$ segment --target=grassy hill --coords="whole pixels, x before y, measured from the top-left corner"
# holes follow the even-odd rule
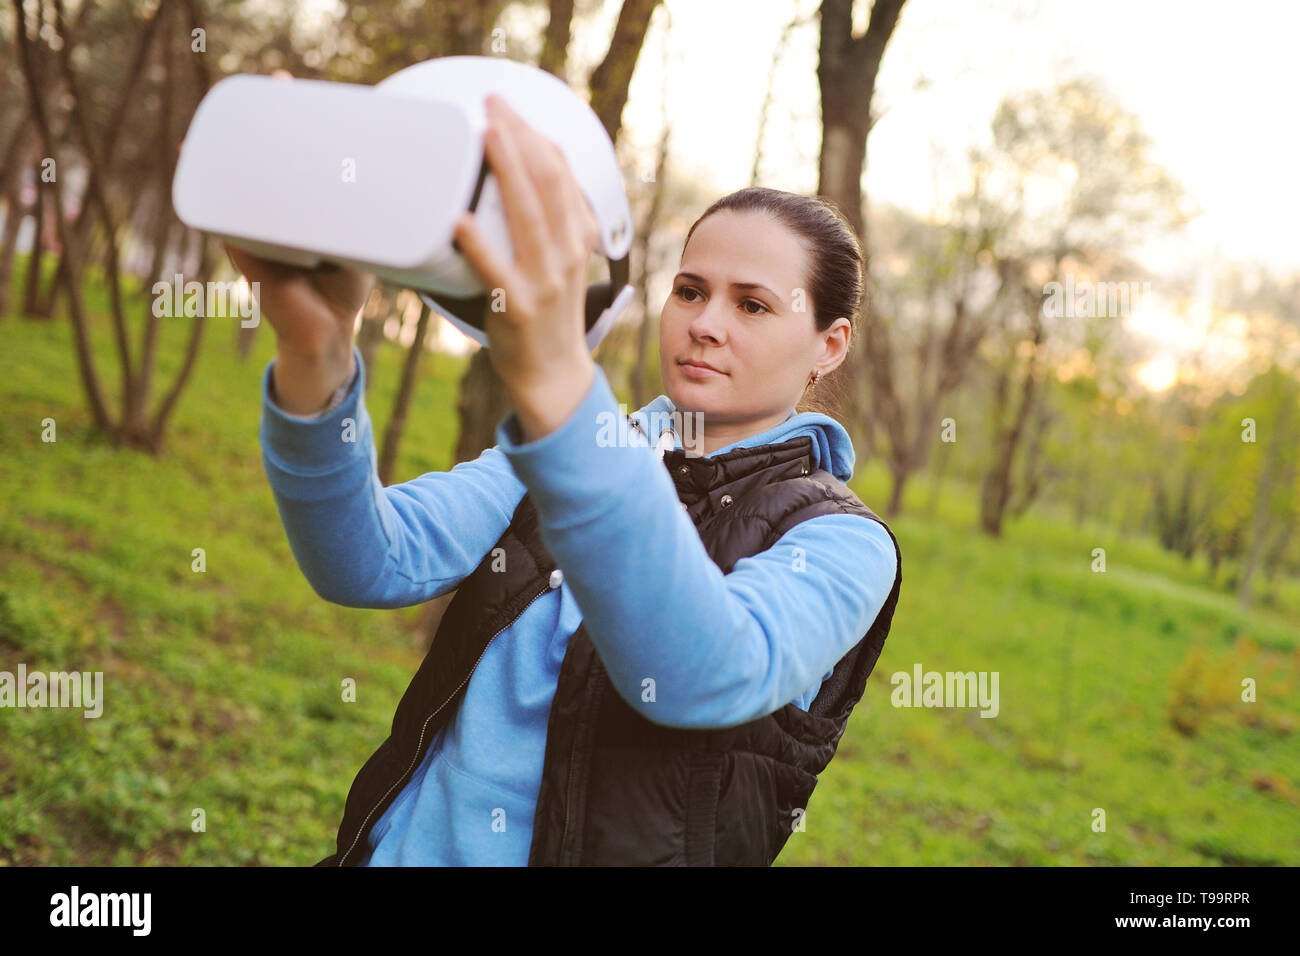
[[[10,318],[0,366],[0,670],[103,670],[105,709],[97,720],[59,709],[0,709],[0,864],[311,864],[329,852],[351,778],[387,732],[396,703],[419,661],[414,632],[419,610],[371,611],[338,607],[318,599],[295,566],[263,472],[257,435],[261,376],[274,348],[268,325],[247,363],[234,353],[235,320],[214,319],[161,458],[109,447],[89,430],[66,324]],[[1147,542],[1032,515],[995,542],[974,533],[973,495],[954,486],[932,516],[910,513],[892,523],[903,548],[904,580],[900,608],[876,673],[780,864],[1299,864],[1300,860],[1300,587],[1283,589],[1277,606],[1243,614],[1229,596],[1204,587],[1201,572]],[[397,472],[403,479],[450,466],[458,360],[433,356],[425,363]],[[890,674],[923,669],[999,672],[1000,713],[988,720],[973,710],[892,707]],[[400,352],[381,347],[367,405],[381,433],[396,386]],[[189,319],[164,321],[158,383],[164,389],[179,361]],[[102,377],[116,389],[102,292],[89,290]],[[885,475],[862,467],[854,487],[873,508],[885,501]],[[356,678],[357,703],[340,702],[340,678]],[[1239,701],[1244,676],[1258,682],[1257,703]],[[40,440],[45,418],[57,422],[57,442]],[[205,550],[206,572],[190,570],[194,548]],[[1092,570],[1097,547],[1106,550],[1106,572]],[[1105,811],[1105,833],[1092,829],[1097,808]],[[196,808],[207,828],[194,832]]]

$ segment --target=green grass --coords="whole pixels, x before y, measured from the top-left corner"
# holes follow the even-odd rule
[[[182,399],[162,457],[110,447],[90,431],[66,325],[8,317],[0,380],[0,669],[104,671],[104,716],[93,720],[57,708],[0,710],[0,864],[311,864],[329,852],[351,778],[388,731],[393,710],[420,659],[413,640],[419,609],[372,611],[336,607],[317,598],[293,562],[262,468],[257,435],[260,379],[273,347],[269,326],[246,363],[234,354],[235,320],[212,320],[191,386]],[[1278,588],[1274,606],[1243,613],[1229,596],[1206,587],[1202,571],[1144,541],[1033,516],[1012,524],[999,542],[974,533],[974,495],[952,485],[932,517],[917,513],[929,490],[923,480],[912,512],[892,523],[902,545],[905,582],[891,637],[842,742],[780,864],[1080,864],[1084,865],[1300,864],[1300,694],[1300,587]],[[459,360],[433,356],[425,363],[397,472],[402,479],[450,466]],[[970,709],[894,708],[889,677],[920,662],[926,670],[998,671],[1001,713],[986,720]],[[401,353],[381,347],[367,404],[381,433],[396,385]],[[157,384],[163,390],[180,361],[188,320],[164,321]],[[117,389],[103,292],[89,289],[102,379]],[[872,507],[887,499],[884,473],[868,466],[854,486]],[[1258,702],[1239,702],[1242,677],[1258,681]],[[356,679],[357,704],[341,702],[340,681]],[[57,443],[39,438],[44,418],[56,419]],[[191,571],[192,549],[205,548],[206,573]],[[1106,548],[1106,573],[1091,570],[1095,547]],[[1105,833],[1092,830],[1096,808],[1105,810]],[[205,814],[206,830],[191,828],[196,808]]]
[[[72,355],[70,325],[9,317],[0,381],[6,414],[0,417],[0,670],[104,671],[104,712],[95,720],[69,710],[7,708],[0,712],[0,862],[52,864],[308,864],[329,853],[350,778],[387,733],[392,712],[421,656],[415,648],[418,608],[381,612],[331,606],[316,596],[293,562],[263,470],[258,439],[261,375],[274,350],[271,328],[261,328],[253,355],[242,363],[235,354],[235,319],[211,319],[191,385],[181,399],[162,457],[111,447],[91,430]],[[455,386],[464,362],[430,354],[425,360],[396,472],[403,478],[451,466]],[[382,431],[395,392],[402,356],[396,348],[382,348],[367,400]],[[102,292],[90,287],[100,376],[117,401],[116,364]],[[190,320],[165,320],[156,389],[166,389],[180,363]],[[341,680],[356,679],[357,703],[341,702]],[[41,441],[42,420],[55,419],[57,442]],[[191,570],[194,548],[204,548],[206,572]],[[206,831],[191,828],[196,808],[204,811]]]

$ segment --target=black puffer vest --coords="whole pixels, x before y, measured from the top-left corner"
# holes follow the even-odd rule
[[[568,641],[549,718],[542,777],[535,814],[529,865],[771,865],[796,826],[821,772],[830,761],[889,632],[901,584],[901,554],[892,531],[840,481],[824,470],[812,468],[812,438],[803,435],[787,442],[739,449],[712,457],[690,456],[678,448],[662,458],[710,556],[726,575],[740,559],[764,551],[797,523],[824,514],[851,513],[882,523],[893,541],[899,564],[889,596],[867,634],[841,658],[806,712],[790,703],[763,718],[727,729],[680,729],[655,724],[641,717],[614,689],[586,631],[581,625]],[[493,552],[464,580],[446,610],[432,645],[400,702],[388,738],[364,765],[350,787],[334,853],[316,866],[357,865],[367,860],[369,831],[411,777],[436,733],[453,715],[474,670],[491,640],[552,587],[555,564],[541,540],[535,508],[525,493],[497,546],[505,549],[505,572],[492,572]]]

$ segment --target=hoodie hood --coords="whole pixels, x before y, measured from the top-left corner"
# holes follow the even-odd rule
[[[804,435],[812,438],[813,467],[825,469],[841,481],[847,482],[852,477],[855,461],[855,453],[848,432],[838,421],[824,414],[816,412],[797,412],[792,409],[788,417],[781,423],[765,431],[747,437],[717,449],[709,457],[739,448],[780,443]],[[660,432],[668,426],[677,407],[666,395],[662,394],[631,415],[648,434],[653,429]],[[672,448],[683,449],[681,437],[674,431]],[[650,435],[652,445],[659,435]]]

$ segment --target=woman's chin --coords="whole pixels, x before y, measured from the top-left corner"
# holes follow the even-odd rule
[[[684,372],[680,366],[674,370],[672,378],[677,387],[692,389],[698,392],[711,392],[716,393],[720,386],[729,381],[729,376],[724,374],[715,372],[697,373],[694,370],[690,373]]]
[[[723,391],[720,387],[724,378],[701,380],[690,379],[677,373],[665,391],[669,398],[678,409],[685,411],[693,411],[706,413],[717,412],[723,401]]]

